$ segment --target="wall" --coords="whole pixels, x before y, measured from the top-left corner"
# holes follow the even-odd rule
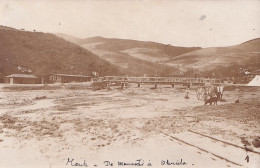
[[[10,78],[9,81],[10,84],[13,79],[13,84],[36,84],[37,83],[37,79],[33,78]]]

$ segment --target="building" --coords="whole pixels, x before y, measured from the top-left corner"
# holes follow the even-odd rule
[[[60,74],[54,74],[50,76],[50,82],[53,83],[64,83],[79,82],[86,82],[91,81],[91,77],[90,76],[78,75],[61,74]]]
[[[16,84],[37,84],[37,77],[31,74],[11,74],[13,75],[6,76],[5,79],[5,83]]]

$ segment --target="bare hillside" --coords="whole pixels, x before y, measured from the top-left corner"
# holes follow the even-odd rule
[[[260,62],[260,39],[254,39],[235,46],[202,48],[198,47],[179,47],[163,44],[152,42],[110,38],[98,37],[100,36],[83,39],[76,39],[67,35],[61,34],[58,35],[85,48],[113,64],[125,69],[132,70],[137,68],[139,71],[143,63],[143,61],[157,64],[150,64],[157,68],[159,63],[160,67],[170,66],[182,71],[189,71],[191,68],[201,72],[210,71],[218,68],[231,66],[234,64],[242,65],[256,64]],[[134,67],[130,66],[132,65],[137,65]]]
[[[62,34],[56,34],[60,37],[77,44],[97,55],[101,58],[123,69],[129,73],[127,74],[141,75],[146,74],[154,76],[172,75],[174,72],[178,71],[177,68],[159,63],[163,60],[168,56],[165,50],[170,54],[172,46],[167,46],[162,44],[151,42],[144,42],[132,40],[113,39],[109,39],[101,37],[95,37],[84,39],[79,39],[68,35]],[[186,48],[180,47],[178,53],[185,53]]]
[[[174,66],[178,65],[184,68],[188,68],[192,67],[196,69],[203,70],[211,70],[217,67],[225,67],[229,66],[234,63],[240,64],[241,65],[253,63],[257,63],[258,62],[260,66],[260,39],[258,38],[238,45],[226,47],[218,47],[206,48],[194,51],[177,56],[170,56],[169,59],[165,60],[164,63]]]
[[[47,33],[35,32],[31,32],[21,31],[13,29],[9,29],[5,27],[0,27],[0,74],[2,77],[8,75],[8,74],[25,72],[32,73],[38,75],[47,75],[53,73],[59,73],[80,74],[89,75],[93,71],[97,71],[101,74],[108,75],[122,74],[120,68],[116,66],[111,64],[95,55],[87,50],[77,45],[67,41],[52,34]]]

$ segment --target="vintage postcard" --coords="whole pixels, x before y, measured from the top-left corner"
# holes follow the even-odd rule
[[[222,1],[212,0],[0,0],[0,168],[68,168],[77,167],[100,168],[122,168],[141,167],[164,168],[260,168],[260,18],[260,0],[245,1],[233,0]]]

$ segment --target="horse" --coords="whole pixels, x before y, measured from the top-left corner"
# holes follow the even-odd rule
[[[216,97],[211,97],[213,98],[209,98],[208,100],[205,100],[205,105],[207,105],[209,103],[211,106],[213,102],[213,105],[217,105],[218,98]]]

